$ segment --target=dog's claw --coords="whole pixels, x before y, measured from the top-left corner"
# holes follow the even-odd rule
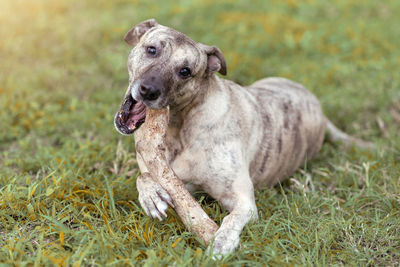
[[[137,188],[139,192],[139,201],[146,214],[152,218],[156,218],[160,220],[167,217],[168,204],[173,207],[172,200],[168,193],[157,183],[153,181],[151,177],[139,177],[137,184]]]
[[[161,198],[163,200],[170,206],[174,208],[175,208],[175,207],[170,196],[169,195],[164,189],[157,191],[158,194]]]

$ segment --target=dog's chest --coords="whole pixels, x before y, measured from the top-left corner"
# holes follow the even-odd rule
[[[179,134],[179,130],[176,128],[169,127],[166,137],[166,144],[167,148],[166,152],[166,156],[169,164],[171,164],[182,151],[183,150],[183,146],[181,140],[180,142]]]
[[[171,127],[167,130],[166,141],[166,145],[167,147],[166,154],[168,162],[179,178],[185,183],[193,183],[199,185],[203,183],[207,176],[206,172],[207,166],[206,156],[208,148],[206,144],[200,140],[198,135],[193,136],[192,132],[193,128],[186,129],[182,127],[180,129]]]

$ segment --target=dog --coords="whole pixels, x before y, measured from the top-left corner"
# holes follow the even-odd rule
[[[135,139],[142,129],[140,125],[145,121],[146,109],[160,109],[169,106],[170,118],[166,138],[168,163],[191,193],[201,189],[219,202],[230,213],[223,220],[212,245],[214,254],[226,254],[231,252],[238,246],[242,229],[249,222],[258,218],[254,194],[254,190],[273,186],[282,181],[297,170],[305,161],[311,159],[321,148],[326,130],[330,133],[332,140],[363,145],[360,141],[349,136],[337,129],[324,115],[317,98],[300,84],[284,78],[265,78],[245,87],[219,77],[215,74],[227,75],[227,67],[223,54],[219,48],[196,42],[184,34],[168,27],[158,24],[153,18],[135,26],[125,36],[125,41],[133,47],[128,58],[129,84],[120,111],[116,115],[114,121],[115,127],[121,134],[128,135],[135,133]],[[148,216],[161,219],[167,216],[166,211],[172,202],[168,194],[149,174],[141,157],[137,155],[138,164],[142,174],[137,180],[140,204]],[[125,116],[120,116],[122,110]]]

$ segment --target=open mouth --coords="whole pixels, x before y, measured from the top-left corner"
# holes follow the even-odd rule
[[[141,126],[145,122],[146,112],[146,107],[143,102],[134,100],[131,95],[130,90],[126,95],[121,105],[120,109],[115,116],[114,121],[115,127],[116,125],[117,130],[123,134],[131,134]]]

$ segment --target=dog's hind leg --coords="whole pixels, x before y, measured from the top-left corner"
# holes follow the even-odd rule
[[[326,119],[326,129],[328,140],[329,140],[334,143],[340,143],[346,146],[351,146],[355,145],[361,149],[375,149],[376,147],[373,143],[367,142],[349,135],[337,128],[330,120]]]

